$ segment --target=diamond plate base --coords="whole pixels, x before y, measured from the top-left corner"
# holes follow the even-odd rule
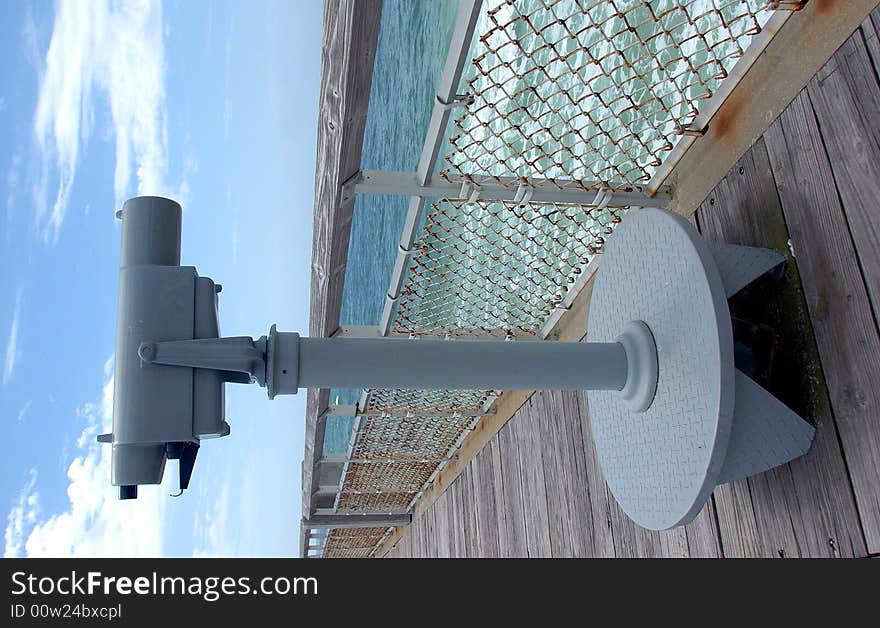
[[[725,458],[732,424],[734,395],[733,339],[725,289],[710,250],[697,231],[683,218],[661,210],[649,209],[630,213],[607,244],[592,295],[587,341],[614,342],[629,321],[643,321],[653,334],[657,348],[659,373],[654,401],[645,412],[635,412],[618,392],[594,391],[589,394],[591,428],[603,474],[616,500],[631,519],[647,529],[666,529],[690,522],[704,505],[716,484]]]

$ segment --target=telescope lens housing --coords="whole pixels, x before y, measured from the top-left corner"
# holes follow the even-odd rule
[[[178,366],[143,363],[137,351],[142,343],[218,337],[217,288],[211,278],[199,277],[194,266],[180,266],[182,209],[174,200],[157,197],[139,197],[128,200],[121,211],[122,227],[114,386],[113,431],[101,439],[112,442],[111,480],[113,485],[120,486],[120,500],[137,498],[137,484],[161,484],[167,458],[179,456],[180,443],[186,443],[188,470],[181,472],[181,488],[186,488],[201,436],[216,437],[229,434],[229,427],[224,418],[224,373]]]

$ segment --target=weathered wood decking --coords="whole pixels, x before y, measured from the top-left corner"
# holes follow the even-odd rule
[[[324,8],[321,78],[317,143],[315,197],[311,278],[309,335],[315,337],[331,336],[338,328],[352,217],[354,198],[342,198],[342,185],[359,171],[382,7],[382,0],[326,0]],[[320,480],[318,466],[323,446],[325,419],[322,414],[329,404],[329,390],[309,390],[307,396],[305,447],[302,474],[302,515],[307,519],[314,509],[313,497]],[[304,553],[304,527],[300,532],[300,554]]]
[[[583,394],[550,392],[533,395],[435,503],[418,517],[387,556],[397,557],[458,556],[692,556],[866,556],[880,553],[880,389],[880,337],[877,324],[880,296],[880,10],[876,10],[702,203],[695,220],[706,239],[774,248],[789,255],[789,267],[783,284],[766,280],[732,302],[732,313],[774,326],[779,333],[776,394],[819,425],[814,445],[808,456],[763,474],[718,488],[696,520],[686,527],[661,533],[639,529],[617,506],[603,482],[589,431],[587,401]]]

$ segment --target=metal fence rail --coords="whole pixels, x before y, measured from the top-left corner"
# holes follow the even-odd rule
[[[349,193],[413,194],[379,334],[465,338],[540,339],[585,283],[607,239],[628,209],[663,203],[662,174],[700,132],[731,88],[784,21],[779,13],[794,6],[755,0],[492,0],[464,0],[418,173],[363,173]],[[369,390],[364,393],[335,500],[333,513],[409,513],[495,399],[497,391],[431,391]],[[370,556],[393,528],[332,529],[321,546],[323,557]],[[438,173],[445,187],[431,181],[451,107],[460,107],[443,169]],[[537,202],[550,188],[579,195],[577,202]],[[459,193],[435,200],[425,212],[425,200],[452,183]],[[463,56],[470,47],[473,62],[463,70]]]

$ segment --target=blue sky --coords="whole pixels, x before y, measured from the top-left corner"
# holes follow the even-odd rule
[[[171,487],[142,487],[138,501],[119,502],[109,483],[109,451],[93,441],[110,426],[120,226],[113,214],[128,197],[143,194],[170,195],[184,205],[182,260],[223,285],[220,304],[221,334],[263,336],[274,321],[284,331],[307,331],[322,3],[317,1],[119,3],[94,1],[3,3],[0,30],[0,245],[0,417],[4,423],[0,507],[5,508],[4,555],[295,555],[298,550],[305,394],[269,401],[260,387],[227,385],[227,418],[233,429],[230,437],[203,443],[189,492],[171,499]]]

